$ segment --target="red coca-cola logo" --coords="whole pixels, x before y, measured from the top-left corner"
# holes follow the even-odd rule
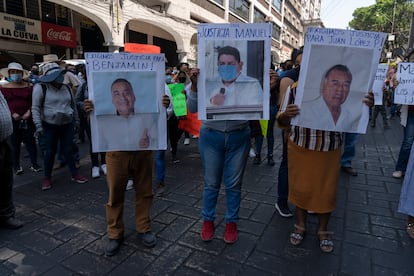
[[[67,31],[61,30],[62,31],[57,31],[52,28],[47,31],[47,35],[48,39],[52,40],[56,40],[71,41],[71,33]]]

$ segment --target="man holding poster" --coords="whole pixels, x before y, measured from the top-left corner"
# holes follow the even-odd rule
[[[151,230],[151,222],[150,211],[153,199],[152,182],[153,158],[153,150],[166,149],[166,108],[170,106],[169,90],[164,81],[164,75],[165,59],[164,55],[148,54],[108,53],[84,53],[87,64],[89,99],[84,101],[84,108],[86,112],[90,112],[93,151],[106,151],[108,198],[106,206],[107,228],[108,241],[105,246],[105,255],[112,256],[116,254],[122,245],[125,229],[123,218],[125,191],[129,178],[132,177],[135,190],[135,226],[139,238],[145,247],[152,247],[156,245],[156,236]]]

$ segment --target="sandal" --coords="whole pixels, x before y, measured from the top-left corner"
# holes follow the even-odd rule
[[[318,234],[319,240],[319,245],[322,252],[327,253],[331,253],[334,249],[334,244],[332,240],[331,236],[333,233],[334,232],[324,231],[318,231],[317,236]]]
[[[294,228],[293,232],[290,235],[290,243],[293,245],[297,246],[301,244],[304,238],[306,233],[306,229],[303,227],[296,224],[294,224]]]
[[[406,229],[407,233],[411,239],[414,239],[414,224],[412,221],[411,223],[407,223]]]

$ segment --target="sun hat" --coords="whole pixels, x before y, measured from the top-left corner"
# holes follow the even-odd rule
[[[48,55],[43,55],[43,63],[48,63],[52,62],[59,63],[61,61],[56,54],[46,54]]]
[[[23,69],[22,65],[16,62],[12,62],[8,64],[8,67],[4,68],[3,67],[0,71],[0,74],[7,78],[8,76],[9,78],[9,70],[15,70],[22,71],[23,73],[23,78],[27,78],[29,75],[28,71]]]
[[[58,64],[54,62],[49,62],[51,63],[42,64],[41,66],[43,74],[44,75],[40,77],[39,80],[41,82],[47,83],[52,82],[61,74],[65,73],[67,71],[62,69]]]

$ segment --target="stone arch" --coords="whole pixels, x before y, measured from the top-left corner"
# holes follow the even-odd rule
[[[77,2],[73,2],[65,0],[49,0],[49,1],[59,5],[62,5],[83,15],[86,16],[95,22],[100,29],[104,37],[105,43],[111,44],[113,40],[111,28],[105,21],[110,22],[109,12],[107,16],[103,13],[95,12],[103,9],[99,6],[91,2],[88,2],[89,4],[87,9],[83,6],[81,1]],[[108,9],[109,11],[109,4]]]

